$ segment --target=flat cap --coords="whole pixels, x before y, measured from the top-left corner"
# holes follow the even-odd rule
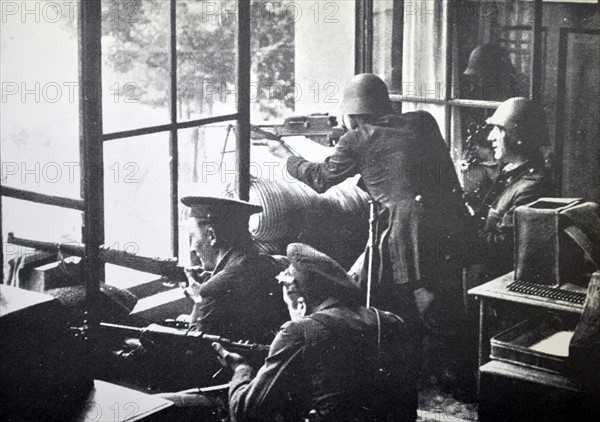
[[[190,209],[189,216],[197,219],[204,223],[208,223],[244,221],[247,223],[250,216],[263,211],[261,206],[231,198],[203,196],[187,196],[180,199],[185,206],[192,208]]]
[[[315,249],[308,245],[300,243],[293,243],[288,245],[287,250],[287,258],[293,266],[302,277],[296,280],[299,288],[309,294],[330,295],[339,299],[345,299],[360,300],[361,295],[361,291],[358,286],[354,283],[343,268],[334,260],[325,254]]]

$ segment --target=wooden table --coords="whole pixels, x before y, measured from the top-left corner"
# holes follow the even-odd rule
[[[565,301],[550,299],[542,297],[509,291],[506,287],[514,281],[514,271],[503,276],[469,290],[468,294],[474,297],[480,301],[479,314],[479,366],[483,365],[489,360],[490,348],[490,341],[491,337],[498,333],[489,320],[493,310],[500,304],[508,305],[509,310],[518,308],[527,308],[533,311],[554,311],[574,315],[581,315],[584,306]],[[497,317],[503,319],[502,314]]]
[[[553,311],[559,313],[564,318],[578,319],[583,310],[583,305],[510,291],[506,287],[514,281],[514,273],[512,272],[468,291],[468,294],[479,300],[479,421],[532,420],[556,421],[563,420],[573,407],[580,408],[586,402],[576,382],[566,376],[516,364],[490,359],[490,339],[501,331],[501,326],[516,319],[515,323],[530,318],[543,311]],[[577,413],[570,413],[577,420]]]

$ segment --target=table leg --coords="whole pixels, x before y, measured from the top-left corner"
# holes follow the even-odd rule
[[[478,354],[479,352],[478,360],[479,368],[489,360],[490,348],[490,330],[489,323],[487,320],[487,316],[489,312],[489,306],[484,298],[480,298],[479,321],[479,347]],[[479,391],[481,378],[480,372],[478,370],[477,385],[477,391]]]

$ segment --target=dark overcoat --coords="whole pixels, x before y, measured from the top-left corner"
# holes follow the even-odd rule
[[[379,224],[379,267],[377,272],[379,285],[374,287],[375,304],[400,315],[402,310],[382,302],[400,290],[411,290],[426,285],[434,290],[451,277],[458,283],[460,268],[459,260],[467,215],[467,211],[462,200],[462,192],[454,166],[435,119],[424,110],[400,115],[390,115],[346,133],[336,146],[334,154],[321,163],[312,163],[297,157],[288,158],[288,172],[320,193],[356,174],[360,173],[365,190],[382,206]]]

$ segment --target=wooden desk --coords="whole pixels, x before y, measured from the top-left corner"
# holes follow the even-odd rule
[[[514,281],[514,271],[482,285],[476,287],[469,290],[468,294],[474,297],[480,301],[479,316],[479,366],[483,365],[489,360],[490,348],[490,339],[499,332],[493,329],[492,325],[489,320],[490,316],[497,304],[507,304],[521,307],[525,307],[540,311],[547,310],[576,315],[580,315],[583,310],[583,305],[575,304],[570,302],[550,299],[542,297],[509,291],[506,287]],[[511,305],[507,309],[515,309]],[[502,319],[501,314],[498,318]]]

